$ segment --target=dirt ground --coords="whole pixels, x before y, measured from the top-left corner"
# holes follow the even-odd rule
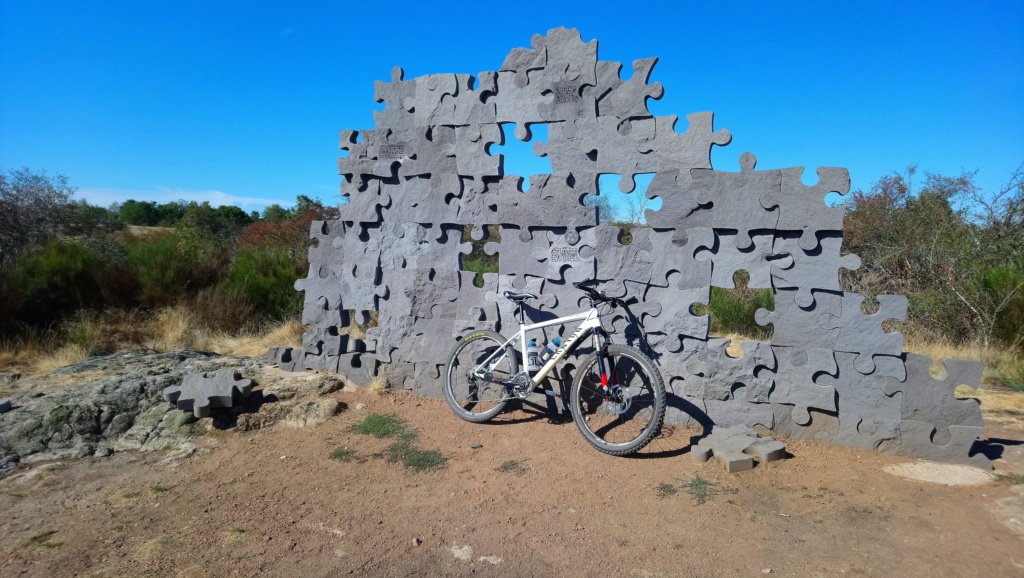
[[[411,575],[614,576],[1024,576],[1024,537],[1010,528],[1024,520],[1022,486],[997,482],[971,487],[951,487],[903,479],[883,472],[883,467],[909,460],[811,442],[788,442],[790,458],[738,474],[726,474],[719,463],[694,464],[687,453],[693,430],[667,428],[638,458],[614,458],[590,449],[571,423],[553,424],[534,410],[517,409],[484,426],[459,421],[443,402],[399,393],[378,396],[362,390],[332,393],[349,408],[320,426],[296,430],[279,426],[257,431],[216,430],[195,440],[204,449],[189,458],[127,452],[104,458],[66,460],[29,481],[12,476],[0,483],[0,576],[407,576]],[[419,431],[418,447],[441,450],[448,460],[442,469],[420,473],[378,455],[392,442],[352,432],[350,428],[371,413],[395,414]],[[1024,471],[1024,431],[999,425],[987,434],[1005,441],[997,469]],[[701,504],[685,488],[698,475],[709,482],[712,494]],[[330,457],[336,447],[349,447],[354,458],[344,462]]]

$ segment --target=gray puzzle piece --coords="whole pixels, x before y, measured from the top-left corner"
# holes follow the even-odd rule
[[[651,226],[658,229],[674,229],[678,231],[677,238],[681,240],[685,239],[685,230],[692,228],[704,228],[711,229],[714,213],[711,203],[702,204],[697,201],[697,192],[689,170],[668,169],[656,173],[649,185],[646,194],[649,199],[662,199],[662,207],[657,211],[645,209],[645,220]]]
[[[391,82],[375,81],[374,86],[374,101],[380,103],[385,103],[385,111],[374,111],[375,125],[379,128],[386,127],[399,128],[410,127],[415,123],[414,115],[405,106],[407,100],[415,95],[416,85],[415,81],[404,81],[404,70],[396,65],[391,72]]]
[[[712,145],[725,146],[731,142],[731,133],[726,129],[713,130],[713,112],[700,112],[686,115],[689,125],[684,133],[675,132],[675,126],[679,118],[675,115],[655,117],[655,134],[653,139],[639,143],[638,150],[645,155],[645,160],[641,167],[644,172],[659,172],[665,170],[677,170],[681,173],[694,169],[712,169],[710,157]]]
[[[710,260],[713,264],[711,285],[718,287],[735,289],[734,276],[740,269],[749,272],[748,288],[772,288],[771,273],[772,264],[779,260],[788,261],[788,257],[777,258],[774,254],[774,232],[749,233],[752,245],[743,249],[737,247],[737,230],[715,230],[716,241],[713,247],[697,251],[695,258],[699,261]]]
[[[242,379],[236,369],[222,369],[214,372],[185,374],[181,386],[171,386],[164,389],[162,393],[165,400],[175,404],[178,409],[185,411],[192,411],[196,418],[203,418],[209,416],[213,407],[230,408],[236,396],[245,398],[251,393],[252,381],[248,379]]]
[[[594,91],[597,102],[597,111],[599,116],[613,116],[621,120],[636,118],[647,118],[652,116],[647,107],[647,99],[660,100],[665,92],[660,82],[648,83],[652,71],[659,58],[655,57],[632,61],[633,74],[628,81],[623,82],[620,77],[622,63],[598,60],[596,72],[598,84]]]
[[[706,351],[689,359],[686,367],[689,374],[696,379],[687,379],[685,392],[688,396],[721,401],[732,399],[741,400],[751,403],[767,404],[774,384],[772,373],[776,368],[775,354],[767,343],[747,341],[741,343],[745,356],[737,358],[730,356],[727,351],[730,340],[717,338],[708,340]]]
[[[957,425],[949,426],[945,441],[938,441],[936,428],[930,423],[911,420],[905,420],[900,423],[899,443],[882,442],[878,449],[882,453],[915,457],[941,462],[971,465],[986,470],[993,470],[992,464],[988,457],[981,453],[970,455],[973,444],[982,433],[984,428],[980,426],[965,426]]]
[[[802,231],[799,246],[806,251],[813,251],[818,243],[815,233],[820,230],[831,231],[842,231],[846,209],[845,205],[827,206],[824,202],[824,197],[832,191],[844,196],[850,192],[850,178],[848,170],[844,168],[822,167],[817,169],[818,183],[809,187],[802,184],[803,167],[782,169],[782,184],[779,192],[767,192],[761,196],[761,205],[767,209],[778,207],[780,211],[777,227],[780,230],[795,230]]]
[[[860,267],[861,261],[859,257],[853,254],[841,255],[840,251],[842,240],[841,235],[824,234],[819,236],[819,245],[817,249],[809,252],[801,249],[799,245],[801,237],[799,233],[776,233],[774,251],[776,255],[789,255],[791,259],[773,263],[772,268],[773,284],[777,289],[798,288],[796,300],[801,307],[810,307],[813,303],[814,297],[811,290],[816,289],[831,291],[840,291],[839,268],[855,270]]]
[[[765,231],[775,229],[779,214],[778,210],[766,210],[760,203],[761,196],[768,194],[777,194],[781,186],[781,172],[777,170],[755,171],[756,159],[750,152],[742,154],[740,159],[741,173],[732,173],[702,169],[691,169],[695,199],[701,204],[713,203],[712,226],[716,229],[737,229],[736,246],[741,249],[751,246],[750,231]],[[776,247],[775,254],[784,253]]]
[[[752,469],[755,456],[760,463],[766,463],[784,458],[786,454],[785,445],[770,438],[760,438],[755,430],[744,424],[730,427],[715,427],[710,435],[700,440],[691,450],[692,460],[697,463],[705,463],[713,456],[724,464],[728,473],[732,473]]]
[[[880,305],[878,313],[866,315],[862,310],[863,295],[852,293],[845,293],[842,299],[841,315],[825,314],[818,318],[818,326],[827,330],[837,329],[839,333],[834,346],[836,351],[860,354],[856,363],[857,370],[866,375],[876,370],[872,355],[898,355],[902,350],[904,340],[901,332],[884,332],[881,326],[883,322],[889,319],[905,320],[908,306],[907,298],[902,296],[878,295],[877,299]]]
[[[903,395],[898,392],[887,394],[884,388],[885,382],[877,376],[866,376],[855,369],[854,362],[857,356],[851,353],[835,353],[838,370],[838,376],[818,375],[817,383],[834,388],[837,394],[837,407],[839,415],[839,432],[826,438],[833,443],[866,449],[875,450],[883,441],[899,440],[899,427],[902,416]],[[826,436],[820,436],[816,439],[825,440]]]
[[[928,423],[938,429],[937,442],[944,443],[949,439],[946,430],[951,426],[983,427],[983,423],[978,399],[957,399],[954,392],[957,386],[963,384],[973,388],[980,387],[983,368],[981,362],[961,360],[943,360],[947,376],[941,379],[932,378],[930,371],[932,360],[927,356],[906,352],[905,361],[907,372],[907,380],[902,382],[892,378],[884,379],[883,391],[888,395],[903,392],[902,419]]]
[[[803,426],[812,422],[808,409],[815,408],[831,412],[836,411],[835,389],[828,385],[819,384],[814,380],[822,374],[837,375],[838,369],[831,349],[811,348],[800,351],[773,345],[778,363],[775,379],[775,387],[770,396],[770,402],[793,405],[792,419],[797,424]]]
[[[827,329],[820,326],[818,322],[822,315],[829,314],[837,317],[842,311],[842,295],[833,292],[815,291],[811,305],[805,309],[796,303],[797,290],[780,290],[774,291],[775,310],[758,309],[755,313],[755,321],[762,326],[773,324],[772,345],[783,346],[791,346],[797,349],[818,348],[833,349],[839,334],[839,329]]]

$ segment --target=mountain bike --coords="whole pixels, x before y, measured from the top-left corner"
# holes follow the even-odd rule
[[[487,330],[474,331],[459,341],[449,355],[445,369],[443,389],[446,401],[457,416],[474,423],[486,422],[499,414],[510,400],[527,398],[565,357],[574,351],[589,335],[593,337],[594,352],[583,359],[576,371],[571,388],[570,411],[578,430],[590,444],[601,452],[619,456],[634,453],[649,443],[661,427],[666,408],[664,384],[660,372],[648,357],[633,347],[614,344],[600,322],[602,313],[618,307],[627,307],[629,302],[605,295],[594,288],[600,281],[590,280],[572,284],[589,298],[591,309],[576,314],[527,325],[524,318],[523,303],[538,296],[528,293],[504,292],[504,297],[519,306],[520,331],[508,339],[496,332]],[[576,321],[581,323],[537,370],[519,369],[519,359],[513,344],[517,341],[523,362],[528,360],[527,334],[551,326],[568,324]]]

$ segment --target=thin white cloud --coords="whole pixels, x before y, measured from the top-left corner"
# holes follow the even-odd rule
[[[98,188],[79,188],[76,193],[76,198],[83,199],[94,205],[107,207],[113,203],[120,203],[130,199],[141,201],[153,201],[159,203],[165,203],[179,200],[200,202],[208,201],[212,206],[234,205],[247,210],[263,210],[267,206],[275,203],[286,207],[294,205],[294,201],[272,198],[253,197],[233,195],[216,190],[196,191],[162,188],[147,191]]]

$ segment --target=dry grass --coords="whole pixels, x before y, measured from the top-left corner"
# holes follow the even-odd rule
[[[368,391],[376,395],[383,395],[388,389],[390,385],[385,369],[381,367],[372,382],[368,386]]]
[[[0,341],[0,370],[15,370],[33,374],[47,374],[60,367],[81,361],[90,355],[99,355],[128,350],[170,351],[183,348],[200,349],[219,353],[257,357],[265,354],[269,347],[278,345],[300,347],[304,326],[296,320],[265,325],[232,333],[212,331],[204,327],[195,313],[184,307],[171,307],[149,315],[138,312],[116,311],[112,312],[83,314],[69,320],[57,331],[47,335],[35,334],[15,340]],[[56,335],[65,335],[65,342],[58,342]]]

